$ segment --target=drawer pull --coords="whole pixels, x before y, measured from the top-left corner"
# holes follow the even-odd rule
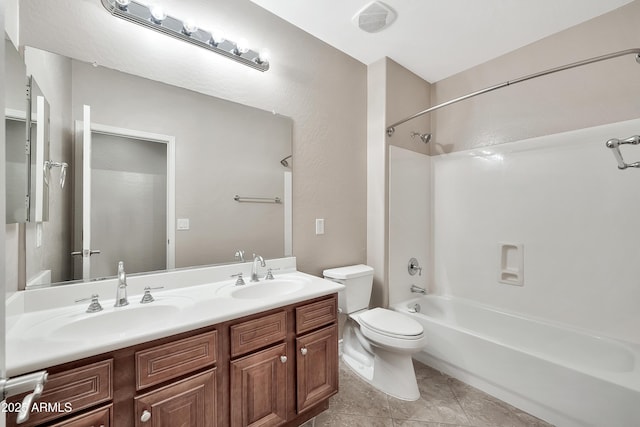
[[[280,360],[283,364],[287,362],[288,358],[287,360],[287,356],[283,356],[285,355],[281,356],[280,355]]]
[[[301,354],[304,356],[306,355],[308,351],[306,347],[302,347],[300,350]]]
[[[148,410],[144,410],[142,413],[141,418],[140,417],[141,422],[146,422],[150,420],[152,416],[152,415]]]

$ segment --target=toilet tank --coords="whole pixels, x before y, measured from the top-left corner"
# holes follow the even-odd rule
[[[372,288],[374,269],[366,265],[361,264],[357,265],[328,269],[323,271],[323,276],[327,279],[345,285],[345,289],[339,293],[339,306],[343,313],[347,314],[368,308],[370,300]]]

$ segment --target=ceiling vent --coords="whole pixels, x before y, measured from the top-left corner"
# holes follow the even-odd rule
[[[373,33],[381,31],[393,23],[397,16],[395,11],[385,4],[379,1],[374,1],[367,5],[357,13],[355,15],[352,20],[359,28],[366,32]]]

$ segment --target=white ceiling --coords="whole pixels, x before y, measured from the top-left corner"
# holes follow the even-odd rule
[[[378,33],[366,33],[352,23],[351,18],[372,0],[250,0],[367,65],[387,56],[429,82],[435,82],[619,7],[632,0],[382,0],[398,13],[397,20],[386,29]]]

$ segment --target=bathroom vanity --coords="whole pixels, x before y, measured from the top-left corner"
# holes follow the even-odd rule
[[[265,281],[240,287],[226,281],[171,290],[183,297],[191,298],[200,294],[209,296],[186,308],[181,316],[182,322],[164,329],[167,336],[144,340],[144,334],[136,334],[136,343],[108,351],[99,350],[113,345],[110,341],[129,342],[107,334],[102,345],[98,336],[87,338],[99,352],[87,357],[60,356],[62,346],[43,344],[41,351],[50,353],[49,360],[66,360],[62,363],[41,366],[47,359],[42,354],[39,362],[22,363],[9,357],[9,367],[22,374],[27,365],[39,369],[46,368],[50,375],[44,390],[25,426],[169,426],[178,425],[216,427],[231,426],[297,426],[328,408],[328,398],[338,391],[337,293],[341,285],[296,272],[271,282]],[[7,347],[25,345],[11,339],[16,330],[32,323],[19,319],[10,330]],[[172,297],[159,292],[154,303],[166,304]],[[70,347],[77,347],[75,354],[87,354],[81,345],[66,343]],[[8,413],[7,424],[15,426],[15,417]],[[147,336],[154,337],[158,334],[150,325]],[[134,297],[130,297],[132,311],[136,311]],[[85,306],[75,306],[76,311],[84,311]],[[37,311],[21,315],[43,315]],[[21,403],[21,395],[10,402]]]

